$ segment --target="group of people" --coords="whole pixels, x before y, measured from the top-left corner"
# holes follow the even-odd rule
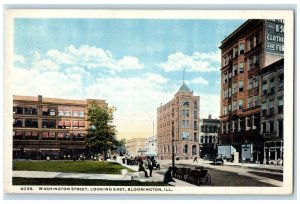
[[[145,172],[145,176],[146,178],[151,177],[152,177],[152,172],[155,166],[156,167],[157,167],[157,163],[156,163],[155,159],[147,159],[146,161],[147,167],[149,170],[149,175],[148,177],[148,172],[146,170],[144,166],[144,162],[141,158],[138,162],[138,168],[139,166],[138,170],[139,172],[141,171]]]

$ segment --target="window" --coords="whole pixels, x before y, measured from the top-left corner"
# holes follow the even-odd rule
[[[240,62],[239,65],[239,73],[244,73],[244,62]]]
[[[188,144],[184,145],[183,153],[186,153],[187,155],[188,151],[188,145],[186,145]]]
[[[228,90],[228,97],[231,98],[231,87],[229,87]]]
[[[224,106],[224,115],[227,115],[227,106]]]
[[[226,99],[228,97],[227,90],[226,88],[224,91],[224,99]]]
[[[56,121],[54,120],[42,120],[42,127],[45,128],[55,128],[56,126]]]
[[[263,96],[267,95],[267,81],[263,81],[262,85],[263,83],[262,88],[262,94]]]
[[[270,115],[274,115],[274,101],[269,101],[269,111]]]
[[[258,106],[259,100],[259,96],[257,95],[256,94],[253,98],[253,104],[254,108],[256,106]]]
[[[194,141],[197,142],[198,141],[197,134],[195,131],[194,136]]]
[[[260,61],[260,55],[259,54],[255,56],[254,61],[254,65],[255,67],[259,67]]]
[[[284,81],[284,75],[282,74],[278,76],[279,82],[278,87],[281,91],[283,89]]]
[[[23,114],[23,108],[21,107],[13,107],[13,110],[14,114]]]
[[[266,103],[262,103],[261,108],[262,112],[262,116],[265,116],[267,111],[267,108]]]
[[[237,121],[233,120],[232,123],[232,125],[233,133],[237,132]]]
[[[247,108],[252,108],[252,97],[248,97],[248,104]]]
[[[182,128],[185,128],[185,120],[182,120]]]
[[[238,120],[238,132],[241,132],[243,129],[243,120],[244,119],[240,118]]]
[[[283,137],[283,120],[278,120],[278,135],[279,137]]]
[[[194,101],[194,108],[197,109],[198,107],[198,101]]]
[[[253,80],[254,79],[250,78],[248,80],[248,90],[252,89]]]
[[[25,127],[38,128],[38,123],[37,119],[25,119]]]
[[[66,110],[64,112],[64,116],[68,116],[66,117],[70,116],[70,111]]]
[[[251,116],[247,116],[249,117],[246,117],[246,131],[250,130],[252,126],[252,120]]]
[[[25,107],[25,115],[37,115],[37,107]]]
[[[243,108],[243,100],[239,100],[239,110],[242,110]]]
[[[84,117],[84,111],[79,111],[79,117]]]
[[[232,72],[230,71],[229,70],[228,79],[231,79],[232,75]]]
[[[188,103],[187,101],[183,103],[183,107],[189,107],[189,101]]]
[[[236,58],[238,55],[238,46],[237,46],[233,48],[233,58]]]
[[[231,113],[231,104],[228,104],[228,113]]]
[[[261,127],[262,125],[261,129],[262,127],[262,133],[265,133],[266,131],[266,123],[262,123]]]
[[[238,73],[238,64],[234,64],[233,69],[233,76],[237,75]]]
[[[13,126],[14,127],[23,127],[23,120],[21,119],[14,119]]]
[[[248,60],[248,71],[252,70],[254,67],[254,57],[250,57]]]
[[[258,87],[259,85],[259,77],[257,76],[253,78],[254,87]]]
[[[283,98],[279,98],[281,99],[278,99],[278,113],[281,114],[283,113]]]
[[[189,128],[189,120],[186,120],[185,123],[185,128]]]
[[[239,53],[240,55],[244,54],[244,46],[245,48],[244,43],[241,43],[239,46]]]
[[[234,101],[233,100],[232,111],[235,111],[237,108],[237,103],[238,102]]]
[[[275,92],[274,87],[274,83],[275,79],[273,77],[270,81],[270,94],[274,94]]]
[[[194,130],[195,130],[199,129],[197,127],[197,121],[194,121]]]
[[[225,83],[226,83],[228,79],[227,77],[227,73],[226,71],[223,75],[224,84]]]
[[[243,92],[243,81],[241,81],[243,80],[239,81],[239,92]]]
[[[199,118],[197,116],[197,110],[194,110],[194,119],[195,119]]]
[[[73,110],[72,113],[73,118],[74,117],[78,117],[78,111]]]
[[[254,37],[252,37],[252,38],[248,40],[248,50],[251,50],[254,46]]]
[[[269,128],[270,126],[269,130],[271,130],[268,132],[273,133],[274,131],[274,122],[269,122]]]
[[[255,33],[254,40],[254,47],[256,47],[260,42],[260,36],[258,32],[256,35]]]
[[[232,94],[238,93],[237,92],[237,83],[235,83],[237,82],[233,83]]]

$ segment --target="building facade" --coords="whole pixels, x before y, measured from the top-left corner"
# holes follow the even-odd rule
[[[157,138],[154,136],[150,136],[152,137],[147,138],[147,140],[145,148],[147,152],[146,151],[146,156],[152,156],[157,157]]]
[[[174,152],[175,156],[181,159],[192,159],[195,155],[199,156],[199,104],[200,96],[194,96],[192,91],[183,83],[175,95],[173,99],[164,105],[157,108],[157,143],[158,159],[172,159],[172,153]]]
[[[127,155],[134,157],[139,156],[145,156],[147,151],[146,149],[147,139],[148,138],[135,138],[127,140]]]
[[[283,58],[283,30],[284,22],[281,20],[248,20],[225,39],[222,42],[220,47],[222,55],[221,74],[221,111],[220,115],[221,127],[219,142],[223,145],[233,145],[240,154],[240,161],[249,160],[252,162],[262,162],[263,158],[263,138],[260,133],[261,83],[261,77],[260,73],[261,69]],[[250,154],[245,154],[249,147]]]
[[[13,159],[43,159],[48,156],[55,159],[70,158],[86,151],[86,136],[89,125],[87,121],[87,110],[89,102],[96,101],[101,106],[107,106],[105,100],[96,100],[92,99],[82,100],[75,100],[52,98],[46,98],[39,95],[38,97],[26,96],[13,96]]]
[[[264,144],[264,153],[263,164],[277,164],[282,165],[283,163],[283,118],[284,90],[284,58],[266,67],[261,70],[262,89],[261,96],[262,97],[261,104],[261,135],[263,136]]]
[[[199,128],[200,126],[200,131],[199,135],[200,141],[199,139],[200,149],[200,153],[201,151],[200,157],[204,158],[211,157],[215,156],[217,149],[218,142],[218,138],[220,126],[220,120],[218,119],[212,119],[210,114],[207,119],[200,119]]]

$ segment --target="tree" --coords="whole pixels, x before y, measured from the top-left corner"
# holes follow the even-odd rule
[[[115,149],[117,144],[116,135],[117,131],[114,125],[112,125],[113,119],[113,113],[116,109],[113,107],[101,107],[94,101],[89,104],[88,111],[88,121],[90,122],[89,127],[87,130],[88,131],[87,138],[87,143],[88,147],[94,151],[100,152],[104,152],[103,153],[104,160],[106,158],[107,152],[107,151],[111,149]]]
[[[124,138],[120,140],[118,140],[117,145],[116,152],[120,155],[124,155],[126,152],[126,139]]]

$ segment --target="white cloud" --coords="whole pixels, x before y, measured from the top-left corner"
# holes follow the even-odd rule
[[[186,71],[204,72],[208,72],[219,71],[219,67],[218,66],[220,63],[220,56],[221,56],[219,51],[216,52],[207,53],[203,53],[195,52],[191,55],[187,55],[181,52],[179,52],[173,53],[168,56],[168,58],[167,62],[159,64],[166,72],[177,71],[182,71],[185,67]]]
[[[219,118],[220,112],[220,96],[215,94],[200,94],[200,118],[207,118],[210,113],[212,116],[212,118]]]
[[[144,65],[140,63],[139,59],[135,57],[131,56],[125,56],[118,60],[113,58],[111,52],[95,47],[96,46],[83,45],[77,48],[73,45],[69,45],[71,46],[66,47],[63,52],[56,50],[49,50],[46,55],[50,58],[55,62],[59,64],[76,65],[83,66],[91,69],[102,68],[110,69],[114,71],[131,70],[143,69]]]
[[[209,82],[205,79],[201,77],[197,77],[197,78],[190,80],[186,81],[187,84],[191,84],[202,85],[208,85]]]
[[[58,70],[59,69],[59,65],[56,63],[48,59],[44,59],[40,60],[32,62],[32,67],[30,67],[34,70],[43,71]]]
[[[25,59],[24,56],[18,55],[15,54],[13,58],[14,62],[18,62],[24,64],[25,63]]]

